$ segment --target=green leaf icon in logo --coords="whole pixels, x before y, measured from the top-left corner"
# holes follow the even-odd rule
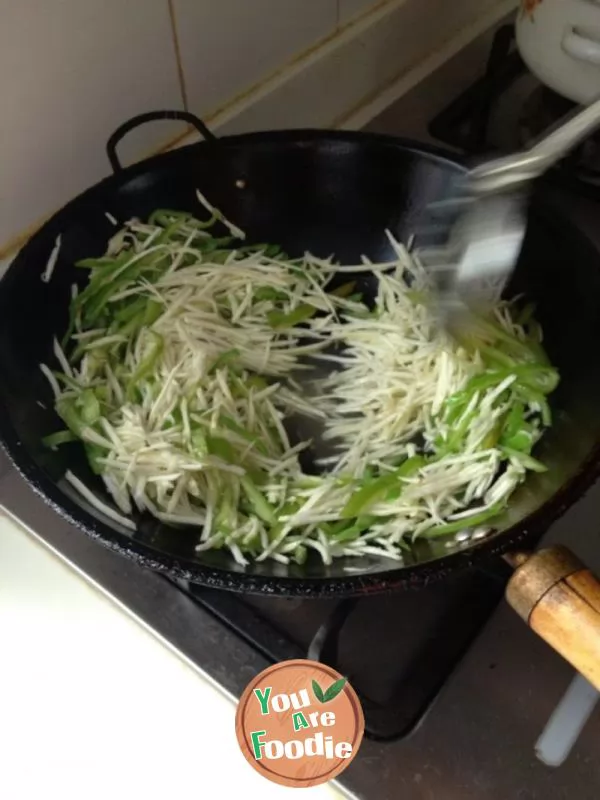
[[[332,700],[340,694],[344,687],[347,681],[347,678],[341,678],[333,683],[326,691],[324,694],[324,698],[323,702],[327,703]]]
[[[317,681],[313,679],[312,682],[312,686],[313,692],[316,698],[319,702],[323,703],[325,702],[324,698],[324,694],[322,690]]]
[[[327,703],[333,700],[340,694],[347,682],[347,678],[342,678],[337,680],[324,692],[315,679],[312,683],[313,692],[317,700],[322,703]]]

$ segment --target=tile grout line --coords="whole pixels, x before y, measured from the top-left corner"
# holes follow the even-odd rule
[[[374,4],[351,20],[337,26],[333,32],[322,38],[259,81],[231,98],[222,106],[212,110],[207,116],[207,122],[222,124],[221,117],[230,113],[232,108],[241,108],[242,113],[248,101],[259,102],[266,90],[270,91],[284,81],[293,78],[303,70],[335,53],[339,47],[347,44],[353,36],[359,36],[371,24],[377,24],[388,14],[401,7],[410,0],[377,0]],[[46,215],[6,241],[0,244],[0,260],[14,255],[55,211]],[[172,30],[172,34],[183,105],[188,111],[188,99],[177,31],[177,17],[175,9],[175,0],[167,0]],[[142,157],[147,158],[170,149],[190,134],[185,131]],[[355,106],[337,117],[332,127],[343,126],[361,110]],[[363,102],[376,99],[380,94],[382,89],[384,95],[390,84],[387,80],[383,87],[379,87],[363,99],[359,105],[363,109]],[[341,14],[341,0],[336,0],[336,8]],[[513,2],[516,0],[496,0],[497,4]],[[393,87],[396,83],[397,77],[391,81]]]
[[[182,62],[180,44],[177,29],[177,21],[175,8],[174,4],[176,0],[167,0],[168,7],[171,26],[173,44],[176,58],[178,76],[183,106],[184,110],[189,110],[185,75]]]
[[[343,129],[359,128],[391,106],[404,94],[412,89],[416,83],[437,70],[464,48],[474,41],[492,26],[497,24],[510,13],[514,5],[513,0],[502,0],[499,4],[473,23],[464,27],[448,39],[443,41],[427,54],[416,62],[389,79],[358,101],[354,107],[333,119],[332,127]]]

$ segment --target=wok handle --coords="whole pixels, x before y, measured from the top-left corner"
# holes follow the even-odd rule
[[[554,546],[531,554],[511,554],[505,558],[516,569],[507,586],[506,597],[509,603],[533,630],[569,662],[600,691],[600,582],[566,547]]]
[[[186,122],[194,127],[204,140],[216,141],[217,137],[210,130],[203,121],[190,112],[175,110],[164,110],[144,113],[131,118],[116,129],[107,141],[106,150],[109,161],[114,172],[117,173],[123,169],[116,151],[117,146],[124,136],[136,128],[149,122],[171,120]]]

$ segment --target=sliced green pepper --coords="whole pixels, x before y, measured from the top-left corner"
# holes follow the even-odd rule
[[[273,287],[258,287],[253,294],[253,298],[256,302],[265,301],[271,301],[275,302],[280,301],[285,301],[289,295]]]
[[[398,497],[402,490],[402,479],[414,474],[424,463],[424,457],[416,456],[406,460],[400,467],[393,471],[372,479],[367,480],[350,498],[340,513],[341,519],[350,519],[356,517],[385,496],[389,496],[388,491],[393,490]]]
[[[209,454],[209,448],[205,432],[202,429],[198,428],[191,432],[191,442],[194,452],[201,456],[201,457]]]
[[[230,464],[235,464],[237,460],[236,452],[230,442],[220,437],[212,435],[206,435],[206,441],[209,454],[213,455],[222,460]]]
[[[76,406],[78,407],[81,419],[84,424],[89,426],[97,422],[101,415],[100,403],[93,389],[84,389],[76,400]]]
[[[144,357],[138,367],[134,372],[128,382],[126,390],[126,395],[129,400],[133,399],[138,384],[152,372],[162,353],[164,345],[163,337],[154,331],[149,330],[148,335],[151,341]]]
[[[544,464],[527,453],[504,446],[501,449],[506,456],[515,460],[521,464],[526,469],[540,473],[546,472],[548,469]]]
[[[334,289],[328,290],[328,294],[341,298],[347,298],[353,294],[354,289],[356,285],[356,281],[351,281],[337,287]]]
[[[338,522],[330,536],[331,540],[337,544],[353,541],[359,538],[361,534],[370,528],[379,518],[372,516],[361,516],[349,524],[346,522],[342,528]]]
[[[411,477],[423,467],[434,460],[434,458],[421,455],[416,455],[405,460],[395,471],[396,476],[400,480]],[[386,495],[385,500],[389,502],[398,498],[404,488],[402,482],[399,485],[392,488]]]
[[[220,354],[209,368],[208,373],[211,374],[215,372],[222,367],[230,365],[242,355],[238,349],[231,349]]]
[[[231,487],[227,485],[222,488],[219,506],[215,519],[215,525],[217,529],[227,535],[237,527],[237,508],[233,496]]]
[[[482,523],[487,522],[497,516],[504,509],[504,502],[501,501],[493,505],[487,510],[463,519],[433,527],[419,534],[424,537],[429,538],[457,533],[464,530],[481,525]]]
[[[297,565],[302,565],[306,562],[307,558],[308,552],[306,547],[302,545],[298,545],[295,549],[293,555],[293,559]]]
[[[227,415],[221,413],[219,416],[220,423],[237,435],[256,446],[256,449],[263,454],[266,455],[268,451],[264,444],[261,442],[257,434],[244,428],[233,419]]]
[[[170,209],[156,209],[148,216],[148,224],[160,227],[164,227],[170,225],[175,220],[177,220],[179,224],[184,222],[191,221],[197,222],[197,220],[193,220],[192,215],[188,212]]]
[[[78,437],[70,430],[64,430],[53,433],[41,439],[44,445],[52,449],[66,443],[77,441]]]
[[[75,401],[71,399],[61,398],[56,402],[56,411],[68,428],[71,431],[79,438],[81,437],[81,433],[83,426],[80,416],[75,406]]]
[[[315,315],[318,309],[313,306],[307,304],[303,304],[287,314],[280,311],[272,311],[267,313],[267,321],[270,327],[275,329],[280,328],[288,328],[293,327],[309,319]]]
[[[517,386],[515,389],[515,393],[522,401],[528,405],[536,404],[540,409],[541,418],[544,426],[549,427],[552,422],[552,416],[550,407],[548,402],[543,394],[525,386]]]
[[[99,475],[103,473],[103,465],[99,463],[99,459],[106,456],[106,451],[98,445],[86,442],[84,445],[85,452],[91,469],[94,474]]]
[[[252,481],[249,476],[245,475],[239,480],[253,511],[260,519],[272,525],[276,524],[277,518],[274,507],[269,503],[263,494]]]

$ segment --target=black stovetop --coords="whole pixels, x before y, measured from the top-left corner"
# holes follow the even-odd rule
[[[263,596],[243,596],[186,584],[181,587],[271,662],[308,657],[328,664],[348,677],[361,699],[365,716],[366,735],[372,739],[389,740],[405,736],[414,730],[431,706],[443,685],[501,598],[508,573],[501,562],[484,571],[478,570],[461,574],[421,589],[399,594],[341,600],[312,600]]]

